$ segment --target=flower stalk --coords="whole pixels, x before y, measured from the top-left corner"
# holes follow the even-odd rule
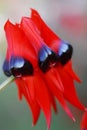
[[[3,82],[0,86],[0,91],[7,87],[8,85],[14,81],[15,77],[13,76],[11,76]]]

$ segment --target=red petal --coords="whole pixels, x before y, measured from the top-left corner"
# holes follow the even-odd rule
[[[81,81],[75,73],[72,68],[72,62],[70,60],[64,67],[65,70],[69,75],[70,76],[75,80],[78,82],[82,82]]]
[[[80,130],[87,130],[87,112],[85,112],[83,116],[81,121]]]
[[[32,100],[30,93],[29,89],[30,91],[29,87],[33,87],[31,86],[26,86],[25,81],[22,80],[24,79],[16,79],[16,82],[18,87],[19,93],[21,95],[19,95],[21,99],[22,95],[23,95],[27,101],[27,102],[29,105],[31,109],[32,113],[33,121],[33,125],[35,125],[37,121],[40,114],[40,108],[36,101],[37,100]],[[31,80],[31,82],[32,82],[32,81]]]
[[[6,60],[9,61],[9,52],[7,47],[6,54]]]
[[[5,27],[6,38],[7,36],[8,48],[9,54],[10,56],[14,55],[17,56],[15,55],[20,56],[21,56],[30,61],[34,64],[32,65],[35,65],[35,61],[37,61],[36,56],[36,54],[33,48],[32,47],[32,46],[29,42],[23,31],[22,31],[18,25],[13,25],[11,22],[7,21],[7,24],[6,22],[4,29]]]
[[[44,42],[42,38],[41,38],[39,33],[40,33],[33,21],[29,18],[25,17],[23,17],[21,22],[21,26],[25,34],[32,45],[36,51],[37,54],[40,47],[41,49],[41,47]]]
[[[67,106],[65,102],[65,100],[63,96],[63,92],[60,91],[60,89],[58,88],[59,84],[56,85],[52,85],[55,84],[55,80],[56,80],[56,78],[53,78],[53,75],[51,75],[52,73],[50,73],[51,71],[49,71],[44,75],[44,78],[45,78],[46,82],[51,92],[57,99],[59,101],[63,108],[70,117],[70,118],[72,118],[73,120],[75,120],[72,114]],[[48,78],[49,77],[49,78]],[[52,79],[53,78],[53,79]],[[57,86],[58,85],[58,86]],[[60,86],[61,87],[61,86]]]
[[[64,97],[73,105],[79,108],[80,109],[86,109],[84,107],[80,102],[77,96],[75,88],[74,83],[72,76],[70,76],[67,72],[66,74],[66,69],[62,67],[58,68],[58,70],[60,74],[62,82],[64,86]]]
[[[54,96],[50,90],[49,87],[48,89],[50,96],[51,103],[55,112],[56,114],[57,112],[57,108],[56,101]]]
[[[27,75],[26,77],[22,77],[22,78],[24,81],[26,85],[27,87],[28,85],[28,88],[31,100],[35,100],[35,95],[34,82],[34,77],[33,76],[29,76],[29,78]]]
[[[16,79],[15,81],[17,85],[18,89],[18,95],[20,100],[22,100],[23,92],[22,87],[23,89],[24,84],[25,85],[23,81],[21,83],[20,79]]]
[[[52,68],[52,69],[44,74],[45,79],[49,85],[50,84],[52,86],[58,87],[57,88],[58,90],[62,92],[64,91],[64,88],[62,83],[61,80],[59,73],[57,72],[55,68]]]
[[[31,9],[32,13],[31,11],[31,19],[33,20],[40,32],[41,37],[43,38],[45,42],[48,46],[52,46],[56,41],[57,43],[57,47],[60,43],[60,38],[48,27],[42,19],[37,11],[33,9]]]
[[[39,105],[43,111],[46,118],[46,123],[47,121],[48,130],[50,128],[51,116],[51,106],[49,94],[48,90],[46,89],[46,85],[40,76],[41,75],[36,75],[35,80],[34,78],[35,88],[36,99]]]

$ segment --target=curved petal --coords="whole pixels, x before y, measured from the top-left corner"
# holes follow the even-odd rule
[[[39,33],[40,33],[38,29],[34,23],[30,18],[24,17],[23,17],[21,21],[21,27],[23,30],[26,36],[32,45],[38,55],[38,51],[42,46],[44,42]]]
[[[35,89],[36,99],[40,107],[43,111],[46,118],[46,123],[47,121],[48,130],[50,128],[51,116],[51,106],[49,94],[48,90],[46,89],[46,85],[42,79],[39,74],[35,76],[37,77],[34,78],[34,85]]]
[[[57,107],[57,106],[56,102],[55,97],[52,93],[48,87],[46,88],[48,89],[50,96],[50,101],[53,107],[55,113],[57,113],[58,112]]]
[[[61,81],[60,75],[59,74],[56,70],[56,68],[53,68],[51,69],[43,75],[47,83],[51,86],[57,87],[58,91],[64,92],[64,87]]]
[[[61,88],[61,84],[57,84],[57,85],[55,84],[56,78],[53,78],[54,77],[52,73],[50,73],[50,71],[48,72],[45,75],[43,75],[46,82],[52,94],[55,97],[55,96],[60,103],[63,108],[68,115],[71,118],[75,121],[75,120],[71,112],[70,112],[69,108],[67,106],[66,102],[65,102],[65,99],[64,100],[63,91],[60,91],[60,90],[58,86],[60,85]],[[48,77],[50,77],[48,78]],[[52,75],[51,74],[52,74]],[[53,79],[52,78],[53,78]]]
[[[33,125],[35,125],[39,117],[40,113],[40,108],[37,102],[35,101],[37,100],[32,100],[30,93],[29,89],[30,91],[29,87],[33,87],[28,85],[27,87],[25,82],[21,77],[20,79],[16,79],[16,83],[18,87],[19,95],[20,100],[22,98],[22,94],[24,96],[31,109],[32,113],[33,121]],[[31,80],[31,82],[32,82],[32,81]]]
[[[7,21],[4,28],[5,30],[7,40],[8,46],[8,50],[10,58],[12,55],[17,56],[21,56],[26,59],[31,61],[32,64],[35,65],[37,60],[35,51],[34,50],[32,47],[31,43],[29,41],[22,30],[20,28],[18,25],[14,25],[9,21]]]
[[[72,62],[70,60],[64,67],[64,68],[67,74],[68,72],[69,76],[71,76],[73,80],[75,80],[80,83],[81,81],[77,75],[75,73],[72,68]]]
[[[62,67],[59,68],[58,66],[58,70],[60,74],[60,75],[64,88],[64,95],[65,99],[66,99],[73,105],[79,108],[80,109],[85,110],[85,108],[80,102],[77,96],[74,84],[74,80],[71,74],[71,77],[67,72],[66,74],[66,69]]]
[[[61,43],[60,42],[61,39],[50,29],[42,19],[37,11],[33,9],[31,9],[31,19],[33,20],[40,32],[41,37],[42,37],[47,45],[51,47],[56,41],[58,45],[57,46]]]

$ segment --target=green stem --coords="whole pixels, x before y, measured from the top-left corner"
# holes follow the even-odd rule
[[[7,88],[7,84],[8,85],[14,81],[15,77],[11,76],[3,82],[0,86],[0,91],[4,89],[6,86]]]

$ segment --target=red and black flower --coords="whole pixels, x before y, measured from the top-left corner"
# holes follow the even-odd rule
[[[74,120],[75,120],[66,103],[66,100],[70,102],[73,105],[80,109],[85,110],[84,106],[81,104],[76,94],[75,88],[74,85],[74,80],[80,82],[79,78],[75,74],[72,69],[72,64],[70,58],[71,60],[73,50],[72,46],[68,43],[60,39],[45,23],[41,18],[37,11],[33,9],[31,9],[31,17],[23,17],[20,23],[21,24],[13,24],[8,20],[5,25],[5,31],[8,45],[7,49],[6,58],[3,65],[3,70],[6,75],[9,76],[13,75],[18,88],[19,98],[21,100],[23,95],[24,96],[28,103],[31,109],[33,118],[33,124],[36,124],[37,121],[41,110],[43,111],[45,116],[48,128],[50,128],[51,114],[51,107],[53,107],[55,112],[57,112],[57,108],[55,99],[57,99],[62,106],[63,108],[70,117]]]

